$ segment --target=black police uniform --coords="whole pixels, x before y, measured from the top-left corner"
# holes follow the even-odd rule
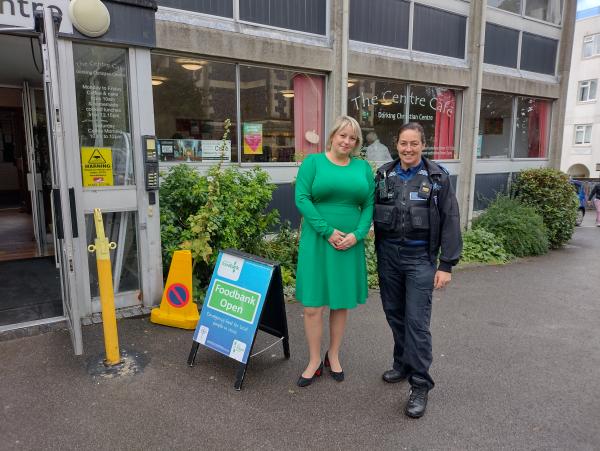
[[[402,180],[395,172],[399,159],[384,165],[377,170],[374,221],[380,290],[383,308],[394,337],[394,361],[393,368],[408,378],[412,386],[426,386],[429,390],[435,385],[428,371],[432,361],[432,346],[430,329],[433,284],[439,252],[439,270],[450,272],[459,259],[462,248],[462,241],[457,200],[446,170],[423,157],[420,167],[408,180]]]

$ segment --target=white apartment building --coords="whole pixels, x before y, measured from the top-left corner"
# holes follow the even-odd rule
[[[573,48],[566,109],[561,165],[562,170],[577,178],[600,178],[600,103],[598,99],[600,95],[598,84],[600,80],[600,6],[592,9],[578,12],[573,41]]]

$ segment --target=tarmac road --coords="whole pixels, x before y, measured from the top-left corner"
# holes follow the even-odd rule
[[[0,343],[0,449],[294,449],[487,450],[599,450],[600,442],[600,228],[594,228],[591,210],[567,247],[542,257],[525,259],[511,265],[474,267],[456,271],[451,286],[435,294],[432,329],[435,350],[432,374],[436,382],[425,417],[415,421],[401,414],[409,390],[406,383],[388,385],[379,378],[391,363],[392,338],[381,309],[378,293],[373,291],[367,304],[352,312],[342,355],[346,381],[337,384],[327,373],[308,388],[300,389],[294,384],[306,361],[300,304],[287,304],[292,359],[285,361],[280,344],[257,356],[249,367],[242,392],[234,391],[235,362],[201,346],[195,368],[186,367],[192,332],[152,325],[147,318],[119,321],[121,347],[144,357],[148,364],[138,373],[109,380],[91,376],[86,369],[87,362],[103,352],[100,326],[84,327],[85,356],[73,358],[68,333],[64,330]],[[275,340],[260,332],[255,349],[263,349]]]

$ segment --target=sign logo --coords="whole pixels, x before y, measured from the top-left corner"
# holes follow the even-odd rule
[[[190,295],[188,290],[186,286],[180,283],[176,283],[169,286],[167,292],[167,301],[172,307],[177,308],[181,308],[185,306],[189,303],[190,299]]]
[[[238,281],[244,264],[244,260],[238,257],[226,254],[222,254],[221,262],[216,273],[220,276],[234,281]]]
[[[255,317],[261,297],[260,293],[254,292],[220,280],[215,280],[211,291],[208,297],[208,307],[227,315],[250,324],[254,322]]]

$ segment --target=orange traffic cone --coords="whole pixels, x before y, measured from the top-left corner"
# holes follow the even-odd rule
[[[199,314],[197,304],[192,301],[192,259],[190,250],[179,250],[174,252],[167,281],[160,306],[161,307],[152,309],[150,318],[151,322],[158,324],[185,329],[195,329],[199,318]]]

